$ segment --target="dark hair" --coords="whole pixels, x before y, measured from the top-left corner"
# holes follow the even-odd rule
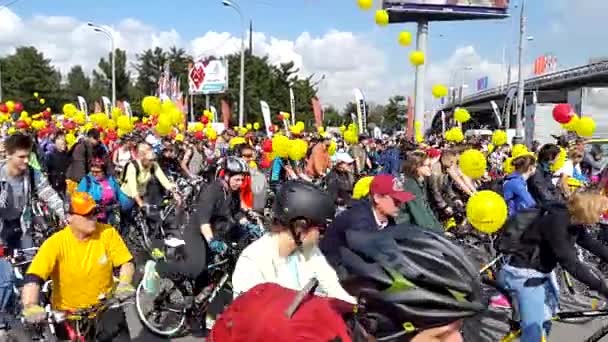
[[[538,162],[541,163],[548,163],[554,160],[559,155],[560,151],[560,147],[554,144],[547,144],[543,145],[539,152],[538,157]]]
[[[440,159],[442,160],[445,158],[454,157],[458,157],[459,155],[460,154],[456,151],[452,149],[443,149],[441,153],[441,155]]]
[[[534,156],[530,155],[523,155],[513,159],[511,163],[517,173],[524,173],[528,171],[529,171],[531,166],[535,165],[536,161]]]
[[[93,128],[89,130],[86,135],[89,139],[90,138],[97,140],[100,140],[100,134],[99,130]]]
[[[425,152],[419,151],[414,151],[407,154],[406,159],[403,164],[403,173],[407,176],[414,178],[418,178],[418,169],[423,166],[428,157]]]
[[[5,140],[4,144],[6,153],[10,155],[14,153],[18,150],[24,150],[31,151],[34,143],[31,137],[25,134],[21,133],[16,133],[11,135]]]
[[[65,133],[62,131],[57,131],[55,134],[55,135],[52,140],[55,143],[59,138],[64,137],[65,137]]]

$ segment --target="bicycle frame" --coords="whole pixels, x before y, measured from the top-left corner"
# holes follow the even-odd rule
[[[603,310],[576,311],[566,311],[557,313],[551,320],[554,321],[558,321],[567,319],[586,318],[608,317],[608,308]],[[511,328],[510,332],[501,339],[500,342],[511,342],[520,337],[521,333],[521,329],[519,327],[519,323],[511,321]]]

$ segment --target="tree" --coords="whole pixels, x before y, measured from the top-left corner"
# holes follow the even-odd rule
[[[260,105],[261,100],[266,101],[271,109],[272,119],[281,111],[291,112],[289,86],[293,88],[295,100],[296,114],[296,120],[310,123],[313,117],[311,102],[312,98],[317,94],[311,83],[311,77],[303,78],[299,77],[293,63],[287,63],[275,66],[268,61],[268,57],[251,56],[245,57],[245,106],[246,122],[262,122],[262,117]],[[232,106],[234,115],[232,122],[237,123],[240,77],[240,54],[234,54],[227,57],[229,64],[229,90],[220,96],[214,96],[212,101],[218,109],[220,98],[228,101]]]
[[[77,66],[73,66],[67,76],[67,84],[65,88],[67,97],[73,99],[77,96],[83,96],[85,99],[90,100],[90,89],[91,87],[90,80],[85,74],[82,67],[79,65],[75,65]]]
[[[355,103],[351,101],[346,104],[343,110],[342,114],[346,119],[348,121],[350,120],[351,114],[357,114],[357,109],[358,105]]]
[[[97,100],[102,96],[111,96],[112,88],[112,72],[111,63],[112,53],[110,53],[108,59],[102,58],[99,60],[98,67],[99,71],[93,69],[93,82],[92,89],[93,101]],[[116,49],[115,54],[116,100],[128,100],[130,83],[130,72],[128,72],[126,68],[127,63],[126,50]]]
[[[400,95],[396,95],[389,98],[389,103],[385,106],[384,121],[384,127],[393,128],[401,123],[405,123],[407,113],[407,109],[406,98]]]
[[[337,109],[333,106],[329,106],[325,107],[324,112],[324,125],[331,126],[339,126],[343,124],[345,120],[343,116],[339,114]]]
[[[158,87],[158,82],[163,69],[164,65],[168,60],[167,54],[161,47],[156,47],[154,50],[150,49],[146,50],[141,54],[136,55],[137,62],[135,65],[138,75],[136,82],[136,86],[144,95],[154,95]]]
[[[181,91],[185,94],[188,88],[188,78],[189,66],[193,61],[192,56],[188,55],[183,48],[177,48],[174,46],[170,48],[170,49],[167,55],[168,60],[170,64],[171,73],[174,77],[178,77],[181,83]]]
[[[2,72],[2,81],[3,99],[8,100],[21,101],[29,112],[34,112],[50,106],[56,110],[61,104],[60,84],[61,76],[60,72],[53,68],[48,59],[44,58],[43,54],[33,47],[19,47],[13,55],[0,59],[0,65]],[[47,102],[42,106],[32,94],[37,91]]]

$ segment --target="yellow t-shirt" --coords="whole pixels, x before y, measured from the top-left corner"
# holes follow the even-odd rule
[[[112,226],[98,223],[96,232],[86,241],[80,241],[73,234],[69,226],[54,234],[43,243],[28,269],[27,274],[35,275],[45,280],[50,278],[53,282],[52,291],[52,305],[54,310],[81,309],[88,308],[98,303],[100,295],[107,295],[112,289],[114,284],[113,277],[113,269],[131,261],[132,257],[120,235]]]

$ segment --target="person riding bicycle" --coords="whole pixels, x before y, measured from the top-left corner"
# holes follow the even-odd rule
[[[89,168],[90,172],[81,180],[76,190],[78,192],[84,192],[89,193],[96,202],[99,208],[98,221],[105,224],[110,224],[118,228],[118,222],[120,218],[115,215],[117,205],[121,212],[125,212],[131,209],[134,202],[123,193],[117,180],[113,176],[106,174],[105,164],[104,160],[97,158],[93,158],[90,163]]]
[[[65,222],[65,214],[62,200],[52,187],[44,175],[28,166],[28,160],[33,144],[32,140],[29,136],[18,133],[7,138],[4,142],[8,156],[6,162],[0,164],[0,237],[9,248],[27,248],[32,247],[32,238],[29,232],[33,220],[38,218],[34,217],[33,207],[39,200],[45,203],[61,222]]]
[[[76,192],[71,196],[69,225],[46,240],[38,251],[26,273],[22,295],[23,315],[27,323],[40,323],[46,319],[46,312],[39,304],[39,294],[42,286],[48,279],[52,280],[52,288],[51,305],[53,310],[65,311],[91,308],[98,304],[102,295],[124,300],[129,298],[136,292],[131,284],[134,271],[133,258],[119,234],[113,227],[97,222],[97,205],[88,193]],[[86,339],[100,341],[131,341],[125,315],[122,309],[109,309],[96,317],[98,330]],[[56,332],[60,340],[69,339],[66,330],[58,326]],[[113,269],[119,269],[119,283],[115,284]]]
[[[268,233],[247,247],[242,253],[237,261],[232,278],[234,295],[237,296],[258,284],[266,282],[273,282],[288,288],[299,290],[312,278],[318,279],[320,284],[319,291],[323,295],[344,300],[350,302],[354,302],[354,298],[347,294],[340,285],[335,271],[328,263],[318,247],[320,231],[324,229],[335,214],[335,205],[330,195],[311,184],[298,181],[289,181],[284,184],[276,195],[273,210],[273,222]]]
[[[272,284],[260,284],[238,297],[217,320],[209,335],[209,342],[264,341],[320,341],[324,342],[375,341],[446,342],[463,341],[459,331],[463,320],[484,311],[477,270],[460,247],[436,233],[418,229],[380,232],[382,233],[357,232],[356,240],[369,242],[365,248],[354,246],[341,249],[348,272],[348,278],[341,283],[350,293],[358,298],[359,304],[354,305],[332,299],[309,295],[301,296],[295,291]]]
[[[138,159],[128,163],[125,167],[123,184],[121,188],[124,193],[129,197],[134,200],[138,207],[143,208],[146,203],[158,205],[162,198],[161,194],[159,193],[160,189],[153,189],[152,183],[160,182],[160,186],[171,193],[178,203],[182,200],[177,193],[175,185],[169,181],[161,168],[156,161],[156,155],[151,146],[146,143],[140,143],[137,148],[138,152]],[[155,181],[151,182],[154,177]]]
[[[498,284],[509,292],[518,305],[522,332],[521,342],[539,342],[543,336],[549,335],[551,324],[550,319],[557,309],[559,302],[559,293],[553,269],[559,264],[575,278],[604,297],[608,297],[608,286],[602,276],[595,273],[584,263],[579,258],[576,245],[583,247],[602,259],[604,262],[608,262],[608,246],[592,237],[586,226],[597,224],[602,214],[608,210],[608,198],[602,195],[590,192],[579,192],[572,195],[566,204],[556,202],[551,205],[544,206],[539,217],[531,223],[517,241],[513,241],[514,249],[507,257],[507,261],[498,274]]]
[[[241,233],[238,220],[241,209],[239,192],[245,175],[249,170],[247,165],[241,158],[228,157],[224,165],[224,174],[222,178],[218,179],[207,186],[200,195],[196,213],[191,222],[184,231],[182,237],[185,242],[183,250],[183,259],[177,262],[162,260],[164,255],[157,245],[152,254],[157,261],[150,260],[145,264],[144,289],[148,294],[153,295],[159,291],[159,282],[161,278],[170,278],[174,275],[182,275],[194,280],[206,271],[209,249],[212,253],[220,254],[228,248],[225,242],[236,238]]]

